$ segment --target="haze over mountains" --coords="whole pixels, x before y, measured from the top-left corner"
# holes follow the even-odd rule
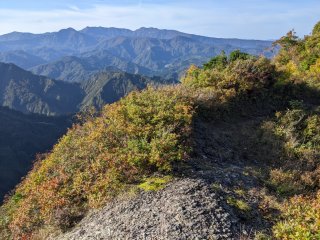
[[[0,36],[0,61],[13,63],[23,68],[32,70],[36,74],[48,76],[55,79],[76,82],[84,81],[88,76],[112,66],[126,72],[152,76],[154,75],[177,78],[177,75],[192,63],[201,65],[211,57],[218,54],[223,50],[228,53],[236,49],[255,55],[265,54],[269,57],[271,53],[268,49],[271,45],[271,41],[212,38],[188,34],[172,30],[161,30],[154,28],[143,28],[133,31],[127,29],[94,27],[88,27],[80,31],[70,28],[51,33],[37,34],[14,32]]]

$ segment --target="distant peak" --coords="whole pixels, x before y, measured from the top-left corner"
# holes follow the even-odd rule
[[[141,27],[138,29],[136,29],[136,31],[143,30],[160,30],[160,29],[152,27]]]
[[[73,28],[69,27],[70,28],[62,29],[58,32],[60,33],[61,32],[76,32],[78,31]]]
[[[7,33],[0,36],[13,36],[22,35],[25,34],[23,35],[30,34],[32,33],[27,33],[23,32],[14,31],[9,33]]]
[[[104,29],[104,27],[100,26],[88,26],[84,28],[80,31],[91,29]]]
[[[13,63],[10,63],[0,62],[0,71],[4,71],[2,70],[9,71],[21,71],[28,72],[23,69],[19,67]]]
[[[115,30],[128,31],[132,31],[132,30],[125,28],[110,27],[94,26],[88,26],[79,31],[82,32],[80,31],[95,30]]]

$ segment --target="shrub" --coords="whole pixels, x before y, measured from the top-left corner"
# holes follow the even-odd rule
[[[244,201],[240,199],[237,199],[232,197],[228,197],[227,199],[227,203],[232,206],[239,210],[246,212],[251,211],[251,207]]]
[[[312,35],[320,34],[320,22],[318,22],[314,27],[312,33]]]
[[[233,62],[237,60],[247,60],[251,58],[253,58],[253,56],[247,53],[241,52],[240,50],[236,50],[232,52],[231,52],[229,56],[229,62]]]
[[[220,55],[214,57],[208,62],[203,65],[203,69],[206,70],[213,69],[213,68],[222,70],[223,69],[227,66],[228,62],[228,59],[224,51],[222,51]]]
[[[291,109],[277,113],[277,121],[274,131],[275,135],[283,139],[284,143],[284,155],[277,161],[277,165],[282,169],[276,169],[271,172],[271,181],[277,188],[280,193],[285,194],[306,193],[311,192],[315,189],[320,189],[320,169],[319,165],[320,153],[320,114],[318,110],[308,109],[302,102],[292,101],[291,104]]]
[[[303,240],[320,239],[320,193],[318,193],[317,198],[313,199],[309,197],[297,196],[292,198],[283,205],[282,210],[282,221],[278,222],[273,228],[274,236],[278,239],[299,239]]]
[[[279,44],[281,47],[279,54],[275,57],[273,61],[277,65],[278,69],[284,72],[287,76],[287,80],[294,81],[302,81],[312,87],[315,87],[319,89],[320,83],[320,79],[318,73],[319,64],[318,61],[320,57],[320,47],[319,42],[320,38],[319,29],[319,23],[317,23],[313,30],[312,34],[301,39],[296,36],[294,31],[290,31],[287,35],[283,37],[279,40],[274,43],[275,45]]]
[[[74,125],[54,148],[44,161],[38,162],[26,178],[17,188],[14,196],[9,199],[0,210],[4,212],[2,216],[1,232],[10,232],[14,238],[27,238],[46,226],[52,226],[65,228],[74,225],[85,213],[88,209],[100,206],[107,201],[132,185],[138,184],[145,178],[156,172],[165,173],[171,172],[175,163],[182,160],[188,152],[188,139],[192,117],[193,105],[189,99],[179,94],[176,88],[166,88],[155,90],[150,88],[140,93],[135,92],[116,103],[105,107],[98,117],[92,117],[82,125]]]
[[[263,57],[259,58],[255,58],[251,56],[250,58],[240,57],[229,63],[222,69],[213,65],[210,68],[206,67],[202,69],[192,66],[188,69],[185,75],[181,80],[183,85],[195,88],[210,88],[224,95],[228,95],[232,96],[235,94],[252,92],[252,91],[270,87],[275,83],[276,73],[275,67],[271,64],[269,60]]]

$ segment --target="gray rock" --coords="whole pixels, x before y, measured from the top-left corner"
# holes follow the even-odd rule
[[[187,178],[185,179],[178,179],[168,184],[166,188],[157,192],[143,192],[139,194],[134,198],[130,200],[116,200],[106,206],[102,209],[85,217],[73,230],[56,238],[56,240],[76,240],[99,239],[141,239],[145,240],[154,239],[233,239],[233,228],[229,213],[224,210],[226,208],[225,204],[206,182],[201,180]]]

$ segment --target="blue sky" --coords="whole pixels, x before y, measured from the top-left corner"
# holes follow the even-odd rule
[[[0,34],[16,31],[31,32],[38,33],[58,30],[63,28],[72,27],[76,29],[81,29],[87,26],[119,27],[133,29],[141,27],[155,27],[165,29],[174,29],[190,33],[215,37],[224,37],[254,39],[276,39],[283,35],[289,30],[294,28],[300,36],[310,33],[314,24],[320,20],[320,0],[199,0],[116,0],[112,1],[106,0],[0,0]]]

